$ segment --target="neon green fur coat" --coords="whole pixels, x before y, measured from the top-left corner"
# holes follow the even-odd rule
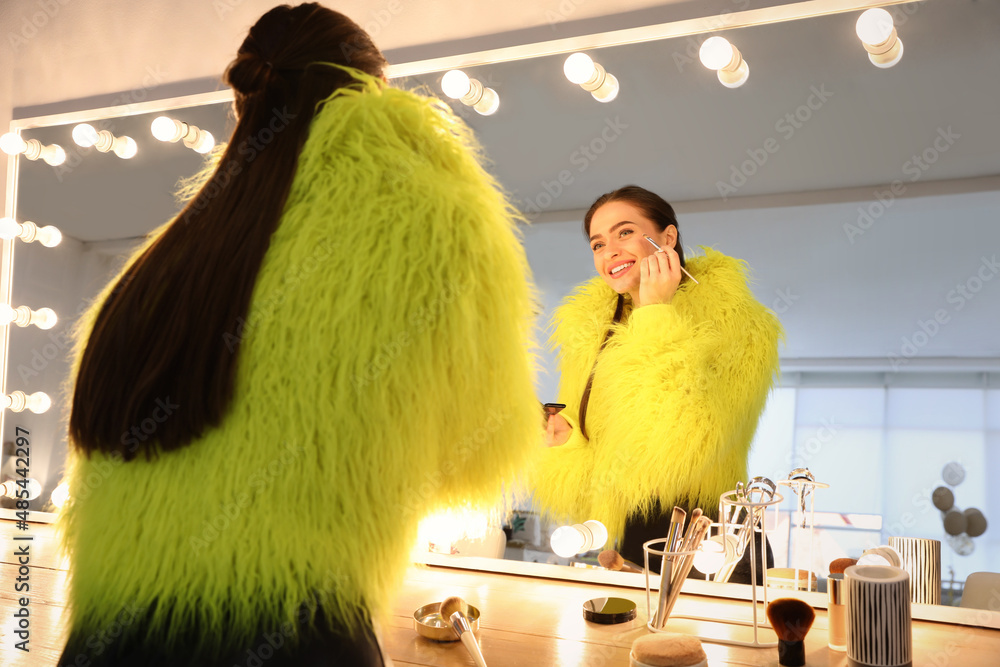
[[[580,400],[603,338],[613,318],[617,295],[599,276],[584,284],[561,305],[554,317],[552,343],[559,346],[561,376],[559,401],[568,406],[561,413],[574,429],[567,444],[545,450],[533,477],[534,498],[547,514],[565,521],[601,520],[614,538],[622,535],[627,517],[634,514],[649,518],[657,498],[666,509],[680,502],[715,512],[720,494],[746,479],[746,461],[757,423],[778,370],[778,341],[782,334],[778,319],[754,298],[748,286],[745,264],[708,248],[705,256],[689,259],[685,265],[701,284],[683,282],[669,305],[646,306],[633,310],[627,296],[625,314],[598,360],[587,413],[588,442],[578,426]]]
[[[436,509],[494,500],[542,439],[541,416],[533,388],[529,270],[516,227],[517,215],[479,163],[471,131],[442,104],[365,79],[364,90],[341,91],[315,116],[284,211],[258,276],[248,316],[227,340],[240,346],[235,396],[224,422],[184,448],[147,461],[140,457],[126,464],[113,456],[74,456],[68,475],[71,501],[60,519],[71,564],[70,603],[72,632],[86,634],[112,625],[121,609],[153,610],[150,630],[176,640],[171,626],[199,627],[204,636],[249,640],[257,629],[287,627],[303,603],[315,601],[343,625],[353,629],[383,615],[409,561],[419,518]],[[185,409],[185,396],[170,396],[157,419]]]

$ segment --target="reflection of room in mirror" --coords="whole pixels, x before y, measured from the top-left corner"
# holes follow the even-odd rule
[[[148,232],[168,221],[181,208],[176,194],[181,179],[196,174],[206,158],[180,144],[161,143],[153,137],[150,125],[159,112],[127,116],[91,119],[84,125],[67,119],[55,125],[21,130],[22,139],[64,147],[67,159],[54,167],[39,161],[20,161],[15,222],[24,227],[33,224],[42,234],[50,227],[61,232],[60,243],[28,243],[23,235],[14,243],[12,285],[13,324],[21,325],[20,318],[47,324],[45,308],[56,315],[53,326],[18,326],[9,334],[6,385],[9,393],[19,391],[27,395],[42,393],[51,398],[52,408],[41,415],[30,409],[5,412],[3,440],[13,442],[16,428],[31,434],[31,475],[43,489],[29,505],[34,510],[54,510],[52,494],[61,480],[66,454],[65,420],[68,416],[67,386],[74,328],[81,313],[121,267]],[[227,137],[229,122],[229,104],[216,103],[174,110],[173,115]],[[88,144],[101,133],[111,137],[133,137],[136,153],[128,161]],[[0,472],[0,482],[14,478],[13,459],[5,450]],[[77,129],[85,125],[94,130],[94,136],[79,145],[71,136],[88,134]],[[114,143],[110,139],[106,150],[114,152]]]

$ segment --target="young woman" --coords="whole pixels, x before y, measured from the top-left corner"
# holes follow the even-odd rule
[[[747,284],[747,269],[743,263],[711,250],[685,263],[674,209],[658,195],[633,185],[600,196],[583,220],[598,276],[581,286],[557,311],[552,342],[559,347],[561,376],[559,401],[568,407],[549,421],[549,448],[544,454],[535,480],[535,500],[550,514],[566,521],[601,520],[620,541],[619,549],[624,558],[643,563],[642,542],[666,536],[673,505],[698,508],[715,517],[720,495],[747,478],[746,461],[756,425],[777,372],[780,325],[775,316],[755,300]],[[683,274],[684,266],[698,284]]]
[[[236,128],[221,158],[197,196],[132,259],[82,322],[69,431],[74,451],[63,529],[71,564],[69,638],[60,665],[384,665],[373,626],[386,608],[406,564],[422,514],[461,501],[491,498],[541,441],[528,352],[531,311],[528,271],[511,208],[475,158],[471,132],[441,104],[383,85],[383,56],[356,23],[316,4],[271,9],[253,26],[225,75],[235,94]]]

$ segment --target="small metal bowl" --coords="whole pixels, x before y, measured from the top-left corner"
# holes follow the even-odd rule
[[[436,641],[446,642],[459,640],[458,636],[447,621],[439,614],[440,602],[425,605],[417,609],[413,614],[414,622],[414,628],[420,636]],[[474,634],[478,636],[480,611],[476,607],[469,605],[468,619]]]

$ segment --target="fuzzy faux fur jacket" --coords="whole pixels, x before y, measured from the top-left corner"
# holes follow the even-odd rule
[[[746,264],[707,248],[704,256],[689,259],[685,265],[701,284],[684,280],[670,304],[632,308],[627,296],[625,316],[598,357],[601,343],[610,327],[618,296],[599,276],[584,284],[561,305],[554,318],[552,344],[558,346],[561,372],[560,401],[568,406],[562,413],[574,429],[566,444],[545,450],[533,477],[534,500],[550,517],[573,521],[596,519],[605,523],[612,537],[621,537],[628,516],[650,517],[658,501],[668,510],[675,503],[705,508],[714,514],[720,495],[746,478],[746,463],[755,429],[778,370],[778,342],[783,333],[776,316],[754,298],[748,286]],[[578,422],[581,395],[597,359],[586,421],[589,440],[582,435]]]
[[[478,161],[472,132],[441,103],[383,85],[369,76],[360,90],[340,90],[314,118],[282,217],[260,269],[245,324],[236,333],[240,353],[235,394],[224,421],[189,445],[153,459],[74,455],[68,477],[71,499],[60,520],[71,564],[70,631],[79,642],[122,626],[122,613],[142,625],[142,641],[181,646],[192,659],[229,650],[264,630],[294,642],[302,610],[318,607],[342,631],[362,631],[386,611],[409,560],[419,519],[431,511],[477,501],[492,502],[542,442],[543,428],[534,392],[531,347],[532,300],[528,266],[516,225],[518,216]],[[184,410],[185,396],[163,397],[177,414]]]

